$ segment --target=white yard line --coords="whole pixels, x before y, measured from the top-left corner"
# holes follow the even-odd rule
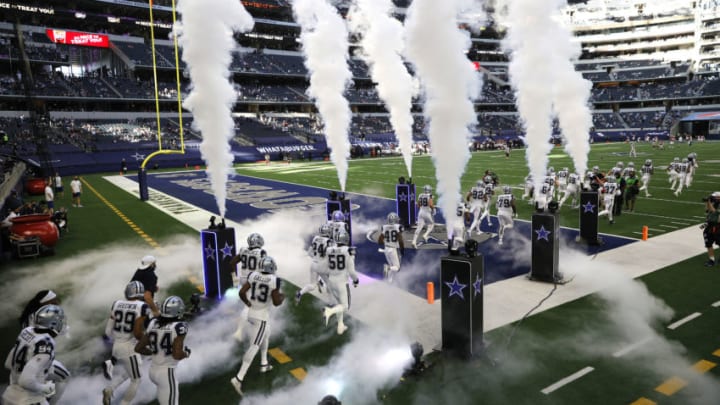
[[[595,368],[588,366],[571,375],[566,377],[547,387],[541,390],[543,394],[547,395],[564,386],[576,380],[593,371]]]
[[[689,315],[667,326],[668,329],[674,330],[686,323],[687,323],[698,317],[702,315],[703,314],[699,312],[695,312],[695,313]]]
[[[621,357],[625,355],[648,342],[653,338],[649,337],[646,338],[631,344],[619,350],[612,354],[612,356],[617,358]]]

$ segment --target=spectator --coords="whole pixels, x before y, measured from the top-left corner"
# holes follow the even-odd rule
[[[62,178],[57,171],[54,178],[55,193],[58,197],[59,198],[63,198],[64,193],[62,179]]]
[[[83,207],[81,203],[82,184],[79,179],[78,176],[74,176],[73,180],[71,181],[70,185],[72,192],[73,203],[73,207]]]
[[[144,299],[150,308],[155,317],[159,316],[160,312],[154,300],[154,296],[158,289],[157,283],[158,279],[155,272],[156,266],[156,258],[151,255],[147,255],[142,258],[141,263],[130,281],[140,281],[144,287]]]
[[[48,178],[45,189],[45,201],[47,205],[47,209],[49,214],[53,214],[54,210],[54,194],[53,190],[51,186],[52,182],[52,178]]]

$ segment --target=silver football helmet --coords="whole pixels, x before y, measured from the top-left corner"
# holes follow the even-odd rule
[[[624,163],[622,161],[618,161],[616,165],[618,167],[622,168],[624,167]]]
[[[247,238],[247,243],[249,248],[252,249],[256,248],[260,248],[264,246],[264,239],[260,234],[256,233],[251,233]]]
[[[139,281],[136,280],[129,282],[125,289],[125,295],[126,299],[143,298],[144,296],[144,290],[145,292],[144,285]]]
[[[690,161],[686,158],[683,158],[682,161],[682,163],[687,163]]]
[[[680,162],[680,158],[679,157],[675,157],[673,160],[673,162]]]
[[[484,186],[484,182],[481,178],[481,180],[477,180],[476,185],[479,188],[483,188]]]
[[[321,225],[319,229],[320,236],[329,237],[332,235],[332,228],[330,224],[326,223],[322,225]]]
[[[176,296],[170,296],[164,300],[161,306],[160,311],[162,317],[169,318],[180,318],[184,315],[185,311],[185,305],[183,301],[180,297]]]
[[[335,234],[335,242],[339,245],[348,245],[350,241],[350,235],[345,230],[341,230]]]
[[[598,173],[599,171],[599,166],[593,166],[592,169],[593,173]]]
[[[628,164],[628,168],[634,168],[635,166],[634,162],[629,162]]]
[[[425,185],[423,188],[424,193],[428,193],[428,194],[432,192],[432,187],[429,185]]]
[[[33,323],[36,328],[47,329],[56,335],[61,334],[65,326],[65,315],[63,310],[60,306],[54,305],[45,305],[36,311],[33,317],[34,321]]]
[[[342,211],[338,210],[337,210],[333,212],[332,213],[331,217],[333,221],[338,222],[344,222],[345,220],[345,216]]]
[[[483,179],[484,183],[488,184],[493,182],[493,180],[492,176],[488,175],[485,175]]]
[[[512,192],[512,187],[507,185],[503,187],[503,192],[506,194],[511,194]]]
[[[268,256],[264,256],[261,260],[259,264],[259,267],[262,273],[274,274],[277,270],[277,266],[275,261],[272,257]]]
[[[647,166],[653,165],[652,164],[652,160],[650,159],[646,159],[645,164]]]
[[[387,220],[388,224],[395,224],[399,223],[400,219],[400,217],[394,212],[392,212],[387,215]]]

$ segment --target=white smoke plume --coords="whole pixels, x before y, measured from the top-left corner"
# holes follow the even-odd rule
[[[574,63],[579,57],[581,53],[581,46],[579,42],[573,40],[572,32],[565,26],[559,18],[559,8],[567,4],[565,0],[547,1],[556,7],[553,11],[555,16],[553,20],[554,24],[548,27],[549,35],[548,41],[555,44],[555,52],[548,56],[548,61],[553,65],[556,75],[554,80],[553,95],[554,108],[558,118],[560,127],[565,139],[565,149],[573,160],[575,171],[582,177],[587,170],[588,155],[590,150],[589,133],[592,123],[592,114],[589,104],[589,99],[591,94],[592,82],[583,78],[581,73],[575,70]]]
[[[371,77],[377,84],[377,90],[380,97],[385,103],[390,113],[390,121],[397,137],[409,177],[412,177],[412,132],[413,118],[411,112],[412,98],[414,94],[414,88],[413,79],[403,62],[402,55],[404,48],[404,31],[401,23],[390,14],[394,7],[392,0],[356,0],[349,19],[349,25],[352,32],[358,35],[363,51],[358,53],[370,68]]]
[[[545,175],[548,161],[548,154],[552,148],[550,141],[553,109],[552,100],[553,94],[552,81],[555,67],[547,61],[556,50],[556,45],[547,38],[547,26],[553,23],[551,16],[555,1],[516,0],[510,3],[507,8],[509,27],[503,45],[510,53],[509,75],[515,94],[517,107],[526,133],[525,140],[527,147],[526,155],[528,166],[538,191]]]
[[[326,0],[293,0],[292,5],[295,19],[301,26],[300,40],[305,58],[305,65],[310,73],[310,84],[307,93],[315,102],[324,124],[325,137],[331,152],[331,159],[336,168],[341,191],[345,191],[350,150],[348,136],[351,119],[349,103],[344,93],[352,78],[352,74],[347,61],[349,45],[348,38],[348,30],[345,22],[336,9]]]
[[[408,10],[405,23],[407,42],[407,55],[421,81],[425,96],[424,115],[429,121],[428,134],[432,149],[432,155],[435,167],[440,209],[444,212],[448,230],[452,229],[457,218],[453,214],[457,203],[461,197],[461,187],[460,180],[470,156],[468,145],[470,134],[469,127],[477,122],[473,102],[478,97],[481,87],[481,78],[465,54],[471,44],[469,33],[458,28],[458,13],[470,8],[477,9],[476,2],[469,0],[414,0]]]
[[[177,5],[182,18],[181,26],[176,28],[179,35],[178,40],[183,51],[182,58],[187,65],[191,81],[191,91],[183,105],[193,113],[193,126],[202,133],[203,140],[200,147],[203,158],[207,164],[207,172],[210,177],[220,216],[225,217],[226,183],[232,169],[233,157],[229,142],[234,136],[234,122],[231,116],[232,108],[237,96],[230,79],[230,67],[232,60],[232,54],[237,45],[233,37],[233,31],[246,32],[253,28],[254,20],[239,1],[231,0],[208,0],[204,1],[182,0]]]

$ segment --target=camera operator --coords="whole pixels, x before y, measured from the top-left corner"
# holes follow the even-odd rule
[[[711,267],[715,265],[715,258],[713,245],[716,244],[720,245],[720,226],[719,222],[720,212],[720,192],[714,192],[709,196],[702,199],[706,206],[706,224],[702,225],[704,241],[707,249],[709,259],[705,264],[706,267]]]

